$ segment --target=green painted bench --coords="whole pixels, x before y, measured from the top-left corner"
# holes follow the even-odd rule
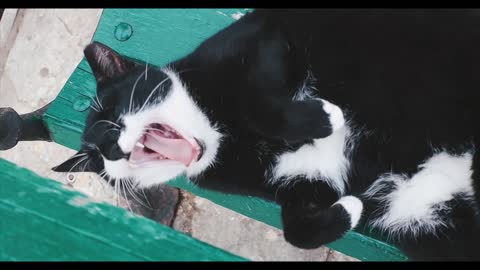
[[[93,38],[128,56],[145,61],[153,65],[161,66],[190,52],[205,39],[233,22],[242,14],[249,11],[246,9],[105,9]],[[199,242],[159,224],[154,226],[145,219],[129,219],[123,211],[101,205],[101,209],[113,217],[131,220],[122,225],[122,230],[136,233],[136,241],[118,239],[112,235],[102,238],[105,231],[95,226],[75,227],[71,230],[81,231],[93,241],[101,242],[109,237],[126,245],[108,246],[113,258],[130,259],[158,259],[161,255],[170,260],[196,259],[200,258],[218,260],[224,259],[233,260],[238,258],[226,253],[222,253],[209,246],[201,248],[202,252],[212,252],[211,256],[203,257],[193,251],[192,256],[181,257],[183,252],[161,254],[167,249],[164,245],[172,245],[172,250],[182,248],[193,250],[189,245],[200,247]],[[96,83],[87,62],[83,59],[78,65],[56,99],[38,114],[34,118],[43,120],[53,141],[70,148],[79,150],[80,138],[91,100],[95,97]],[[281,229],[280,207],[276,204],[252,197],[224,194],[199,188],[182,177],[169,181],[170,185],[186,190],[244,215]],[[363,261],[404,261],[408,258],[396,248],[383,241],[367,228],[360,228],[354,232],[350,232],[341,239],[327,246]],[[64,206],[59,210],[60,214],[53,216],[42,216],[44,211],[49,210],[47,203],[62,198],[49,196],[41,192],[32,195],[29,200],[37,199],[46,204],[32,209],[32,221],[23,216],[23,222],[33,223],[47,220],[51,222],[58,218],[64,218],[68,211]],[[146,242],[157,250],[159,254],[148,252],[144,255],[133,253],[126,246],[132,245],[141,247]],[[9,171],[14,165],[2,162],[0,168],[7,168],[7,174],[1,176],[11,182],[16,176]],[[78,257],[93,255],[88,259],[99,258],[97,252],[74,246],[82,250]],[[35,184],[38,189],[49,189],[53,184],[40,178]],[[26,178],[34,176],[21,169],[21,181],[16,180],[18,185],[26,185]],[[87,206],[85,209],[75,208],[76,213],[88,215],[92,208]],[[13,207],[12,202],[1,200],[0,208]],[[126,227],[130,225],[137,226],[137,222],[140,227],[130,231]],[[8,254],[4,254],[0,250],[0,258],[10,258]],[[15,192],[11,190],[0,190],[0,199],[4,192]],[[23,236],[21,228],[12,232]],[[109,221],[102,215],[102,222],[111,223],[116,221]],[[52,241],[47,242],[51,245],[61,245]],[[6,213],[14,216],[16,212],[8,211]],[[19,211],[23,211],[22,205],[17,205]],[[158,242],[152,241],[157,239],[158,235],[162,236]],[[74,195],[69,194],[63,197],[67,199]],[[45,236],[56,232],[46,231]],[[99,243],[98,248],[106,248]],[[62,228],[65,232],[71,228]],[[176,241],[169,240],[177,237]],[[67,191],[60,191],[63,195]]]
[[[197,240],[175,230],[108,204],[91,202],[85,195],[78,192],[65,189],[63,185],[53,180],[40,177],[32,172],[0,159],[0,212],[1,216],[0,229],[0,261],[170,261],[244,261],[244,259]]]

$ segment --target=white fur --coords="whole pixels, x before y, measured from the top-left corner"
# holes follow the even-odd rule
[[[315,98],[314,90],[317,90],[314,86],[316,79],[313,75],[313,73],[309,70],[308,69],[307,74],[307,75],[302,85],[294,95],[293,98],[294,101],[301,101]]]
[[[128,161],[124,159],[120,159],[115,161],[111,161],[102,156],[103,157],[105,170],[108,174],[111,177],[117,179],[123,178],[127,178],[132,176],[131,171],[129,168]]]
[[[355,228],[360,220],[363,209],[363,203],[357,197],[353,196],[344,196],[333,205],[338,204],[339,204],[343,206],[343,207],[349,214],[350,215],[351,229]]]
[[[154,185],[160,184],[173,179],[178,176],[183,175],[187,169],[184,165],[178,162],[172,161],[163,161],[161,165],[158,163],[151,163],[151,165],[147,165],[144,167],[132,169],[132,178],[138,183],[139,187],[148,187]]]
[[[341,128],[345,125],[345,121],[344,116],[342,111],[338,106],[334,105],[326,100],[320,99],[324,104],[323,107],[324,111],[328,113],[330,117],[329,118],[330,123],[332,127],[332,130],[335,131]]]
[[[172,127],[188,140],[198,139],[205,144],[205,148],[202,158],[198,161],[192,162],[189,167],[173,161],[165,161],[153,163],[156,166],[142,167],[136,167],[128,166],[128,172],[120,169],[117,173],[106,167],[106,172],[110,175],[116,174],[118,178],[132,177],[137,181],[140,186],[147,186],[164,182],[184,173],[189,177],[197,175],[214,163],[216,155],[222,136],[210,122],[190,96],[176,74],[169,70],[162,70],[168,75],[172,82],[171,90],[161,103],[144,107],[142,111],[129,113],[121,116],[125,127],[119,138],[118,143],[123,152],[129,153],[142,135],[144,127],[152,123],[163,123]],[[140,107],[144,104],[136,104],[136,107]]]
[[[441,209],[446,207],[445,202],[451,200],[455,194],[464,193],[468,195],[472,195],[472,183],[471,176],[472,154],[466,153],[460,156],[454,156],[444,152],[438,152],[423,164],[419,166],[421,170],[409,179],[402,175],[388,174],[383,176],[377,180],[364,195],[381,201],[389,206],[388,211],[381,217],[372,221],[372,225],[381,229],[387,230],[391,233],[404,233],[408,231],[415,235],[421,231],[434,232],[437,227],[447,225],[435,213],[435,209]],[[381,194],[382,188],[392,182],[397,187],[393,192],[386,194]]]
[[[295,177],[301,175],[311,181],[321,180],[326,182],[332,188],[337,191],[340,195],[344,194],[346,184],[348,184],[347,180],[347,176],[350,163],[349,158],[349,153],[351,150],[348,146],[348,142],[351,137],[351,133],[349,127],[345,125],[341,128],[335,131],[328,137],[314,140],[314,144],[308,144],[304,145],[294,152],[288,152],[280,155],[276,160],[276,164],[273,168],[272,172],[273,178],[268,180],[272,183],[282,181],[286,184]]]
[[[342,110],[337,106],[325,100],[315,97],[314,91],[315,89],[314,85],[316,80],[311,71],[308,71],[302,86],[298,89],[293,98],[294,101],[302,101],[310,99],[315,99],[323,102],[323,108],[330,116],[330,123],[332,126],[332,134],[325,138],[319,139],[315,139],[313,144],[304,145],[294,152],[290,152],[284,153],[277,157],[275,164],[272,169],[272,176],[269,180],[270,183],[276,183],[282,180],[282,184],[289,184],[291,180],[298,176],[302,176],[311,181],[315,181],[319,180],[324,181],[340,195],[344,194],[346,185],[348,184],[348,172],[350,165],[350,154],[353,149],[353,137],[350,128],[345,122],[344,116]]]

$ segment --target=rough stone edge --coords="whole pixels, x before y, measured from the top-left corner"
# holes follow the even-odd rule
[[[0,74],[4,73],[3,72],[10,49],[12,48],[14,44],[21,25],[24,17],[25,11],[24,9],[5,9],[0,22]]]

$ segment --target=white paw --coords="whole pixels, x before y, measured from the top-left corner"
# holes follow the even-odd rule
[[[363,203],[357,197],[353,196],[344,196],[333,205],[338,204],[342,205],[345,210],[349,213],[351,221],[351,229],[355,228],[359,221],[360,220],[363,209]]]
[[[345,125],[345,121],[344,117],[343,112],[339,107],[327,101],[322,99],[323,104],[324,103],[323,107],[324,111],[328,113],[330,116],[330,122],[332,127],[332,131],[335,131],[341,128]]]

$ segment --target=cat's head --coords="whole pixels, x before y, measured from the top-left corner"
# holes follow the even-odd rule
[[[104,170],[109,177],[116,179],[131,178],[142,187],[167,181],[179,175],[195,176],[203,171],[213,163],[220,140],[222,136],[192,98],[178,74],[173,70],[166,68],[159,68],[124,57],[102,43],[94,42],[86,47],[84,54],[97,80],[97,95],[93,100],[82,138],[81,150],[74,156],[53,170],[63,172],[73,172],[86,171],[100,173]]]

